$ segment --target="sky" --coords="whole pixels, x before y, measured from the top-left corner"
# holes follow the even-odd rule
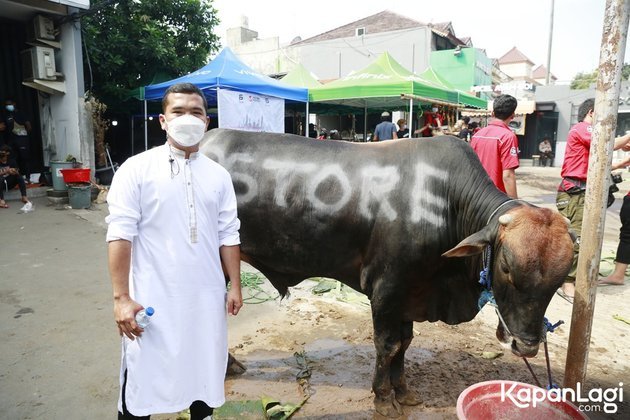
[[[490,58],[499,58],[515,46],[538,66],[547,64],[551,10],[551,0],[531,0],[527,2],[507,0],[348,0],[212,0],[221,22],[214,33],[223,38],[227,28],[240,26],[241,16],[247,16],[250,29],[258,32],[260,39],[278,36],[282,45],[287,45],[296,35],[304,39],[386,10],[400,14],[423,23],[452,22],[456,37],[472,37],[473,47],[485,49]],[[578,72],[592,72],[598,65],[606,0],[555,0],[552,45],[551,70],[560,82],[569,82]],[[625,62],[630,62],[630,45],[626,41]]]

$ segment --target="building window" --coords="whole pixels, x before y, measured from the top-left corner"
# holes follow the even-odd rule
[[[356,28],[355,33],[356,36],[363,36],[366,32],[365,28],[363,27],[361,28]]]
[[[580,104],[573,104],[572,102],[571,107],[571,109],[570,126],[571,127],[579,122],[578,119],[578,112]]]

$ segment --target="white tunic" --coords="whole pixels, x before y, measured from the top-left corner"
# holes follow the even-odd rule
[[[226,288],[218,247],[240,244],[235,194],[228,171],[205,156],[195,152],[188,160],[179,150],[163,145],[130,158],[116,171],[107,199],[109,206],[107,241],[122,239],[132,241],[132,260],[129,285],[131,297],[145,307],[152,306],[156,311],[141,337],[132,341],[123,335],[120,379],[122,388],[124,371],[127,370],[126,403],[129,412],[137,416],[176,412],[187,408],[195,400],[205,401],[211,408],[224,404],[224,377],[227,363]],[[119,396],[118,409],[122,412],[122,400]]]

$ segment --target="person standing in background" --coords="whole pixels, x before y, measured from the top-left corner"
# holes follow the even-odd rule
[[[389,112],[386,111],[381,114],[381,122],[375,128],[373,139],[372,141],[376,142],[379,141],[396,139],[398,138],[397,133],[396,125],[391,122],[391,117]]]
[[[578,236],[574,246],[574,252],[573,265],[562,287],[556,293],[569,302],[573,304],[578,259],[587,181],[588,165],[592,135],[592,127],[595,103],[594,97],[584,101],[578,108],[578,122],[570,129],[567,139],[564,159],[561,171],[562,180],[558,188],[556,199],[556,205],[559,212],[569,219],[571,228]],[[630,139],[630,133],[615,139],[613,149],[617,150],[621,148],[627,150]]]
[[[439,109],[437,105],[433,105],[431,111],[428,111],[423,114],[424,118],[424,126],[414,131],[414,134],[421,134],[422,137],[433,137],[434,131],[440,131],[444,122],[443,116],[439,113]]]
[[[471,146],[479,158],[485,170],[498,189],[504,192],[511,198],[518,198],[516,183],[515,169],[519,167],[518,149],[518,139],[507,124],[514,118],[517,102],[513,96],[502,94],[493,101],[493,114],[494,119],[489,122],[487,127],[481,129],[472,136]]]
[[[32,129],[30,122],[17,107],[17,103],[11,99],[5,100],[5,116],[4,121],[5,141],[11,148],[18,165],[20,175],[24,177],[26,183],[30,183],[31,165],[31,147],[29,135]]]
[[[225,402],[224,381],[228,357],[226,312],[236,316],[243,304],[240,282],[240,242],[235,193],[229,173],[218,164],[199,152],[199,146],[208,124],[206,100],[199,88],[189,83],[171,85],[164,94],[159,122],[166,133],[166,143],[129,158],[115,174],[107,198],[109,209],[107,237],[110,275],[113,289],[114,317],[123,342],[118,407],[118,419],[149,419],[151,414],[177,412],[190,407],[191,420],[203,420]],[[145,305],[153,307],[155,312],[146,331],[138,326],[135,316]],[[226,294],[226,280],[223,269],[232,284]]]
[[[396,134],[398,139],[407,138],[409,137],[409,129],[407,126],[407,121],[404,119],[399,119],[397,122],[398,128],[399,128]]]
[[[540,161],[541,166],[546,166],[548,160],[549,166],[552,167],[553,153],[553,149],[549,139],[546,137],[539,143]]]
[[[619,215],[621,223],[618,247],[617,247],[613,271],[607,276],[598,280],[598,286],[607,286],[609,285],[616,286],[625,284],[625,275],[627,268],[630,263],[630,191],[624,196],[622,206]],[[630,165],[630,156],[618,163],[612,165],[611,169],[614,170],[624,168]]]

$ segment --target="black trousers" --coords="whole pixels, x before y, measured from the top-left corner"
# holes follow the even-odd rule
[[[9,175],[7,176],[0,176],[0,199],[4,199],[5,188],[9,190],[13,189],[18,184],[22,196],[27,196],[26,190],[26,186],[23,177],[16,175]]]
[[[30,178],[31,170],[31,152],[30,141],[28,137],[22,136],[18,136],[13,138],[10,144],[13,150],[13,155],[16,159],[18,163],[20,174],[24,176],[28,179]]]
[[[620,212],[620,218],[622,225],[620,229],[619,242],[615,260],[620,263],[626,264],[630,264],[630,196],[626,195],[624,197],[622,206]]]
[[[205,402],[197,400],[192,403],[190,407],[190,413],[191,415],[190,420],[202,420],[213,414],[213,408],[209,407]],[[126,405],[126,396],[125,396],[127,377],[127,371],[125,371],[122,392],[123,412],[118,412],[118,420],[150,420],[150,415],[144,416],[135,416],[128,412]]]

